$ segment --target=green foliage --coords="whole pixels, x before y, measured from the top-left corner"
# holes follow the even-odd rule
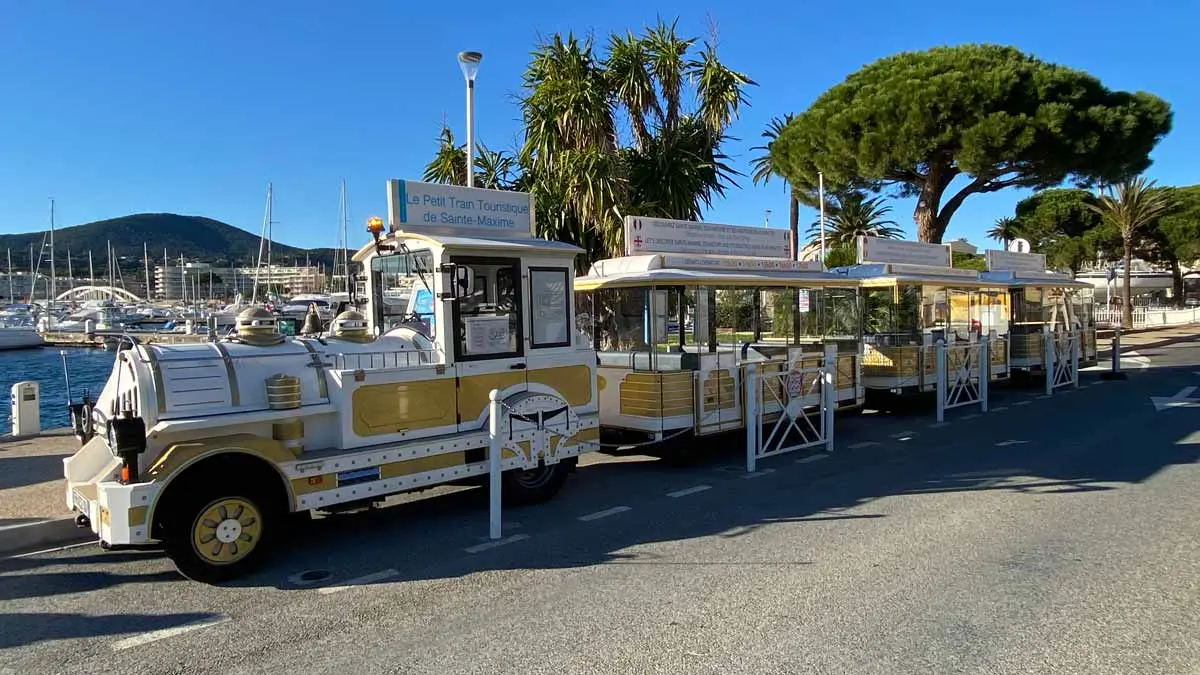
[[[1000,243],[1005,247],[1014,240],[1022,237],[1019,224],[1015,218],[1011,217],[1003,217],[996,220],[994,226],[987,231],[988,237]]]
[[[979,271],[986,271],[986,266],[985,257],[981,255],[956,252],[952,252],[952,268],[967,269]]]
[[[837,267],[851,266],[857,263],[857,252],[853,245],[837,245],[827,249],[825,259],[825,265],[828,270]]]
[[[1035,252],[1045,253],[1049,267],[1077,272],[1087,263],[1096,258],[1097,249],[1106,249],[1109,239],[1099,228],[1102,220],[1094,208],[1098,202],[1091,192],[1081,189],[1050,189],[1038,192],[1020,201],[1015,208],[1015,229],[1021,237],[1027,239]]]
[[[1047,188],[1071,179],[1085,184],[1099,178],[1109,183],[1137,174],[1150,165],[1149,153],[1171,127],[1172,115],[1167,103],[1151,94],[1111,91],[1089,74],[1040,61],[1011,47],[971,44],[890,55],[863,68],[820,96],[806,111],[796,116],[771,145],[771,167],[799,190],[812,193],[820,170],[828,185],[878,191],[890,188],[907,197],[920,197],[915,214],[920,241],[940,242],[954,213],[968,196],[1016,186]],[[962,176],[968,180],[957,192],[947,195],[951,182]]]
[[[870,236],[894,239],[902,238],[903,233],[895,221],[885,218],[891,211],[891,206],[883,206],[883,199],[879,197],[870,198],[865,193],[851,190],[835,195],[827,201],[825,231],[827,246],[832,245],[855,247],[858,236]],[[808,243],[818,243],[821,239],[821,223],[818,218],[811,225],[808,232]]]
[[[1174,260],[1184,263],[1191,263],[1200,258],[1200,184],[1171,189],[1175,206],[1173,211],[1161,217],[1157,224],[1156,232],[1167,252]]]
[[[609,35],[602,54],[590,38],[577,38],[572,34],[553,34],[534,49],[524,76],[520,104],[525,137],[517,156],[487,151],[481,144],[475,161],[476,186],[529,191],[535,196],[539,236],[578,244],[588,253],[580,264],[623,252],[623,215],[628,214],[696,221],[738,176],[721,150],[728,126],[748,102],[744,90],[755,83],[746,76],[725,66],[718,58],[714,43],[678,36],[675,23],[659,22],[637,35],[630,32]],[[426,181],[465,184],[465,148],[444,128],[435,154],[423,175]]]

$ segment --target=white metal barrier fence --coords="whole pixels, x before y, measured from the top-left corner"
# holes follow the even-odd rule
[[[747,365],[745,378],[746,452],[747,472],[755,472],[758,459],[824,445],[826,453],[833,450],[833,416],[836,405],[836,345],[827,345],[820,366],[804,368],[798,362],[790,364],[784,371],[762,373],[754,363]]]
[[[1080,333],[1076,331],[1045,334],[1045,391],[1047,395],[1052,394],[1055,389],[1070,385],[1074,387],[1079,387],[1079,371]]]
[[[980,341],[950,346],[940,339],[936,345],[936,417],[938,422],[944,422],[945,410],[971,405],[979,405],[982,413],[988,410],[988,388],[990,372],[989,340],[985,338]]]

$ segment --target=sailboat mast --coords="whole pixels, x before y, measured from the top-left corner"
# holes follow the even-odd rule
[[[145,294],[148,302],[152,301],[150,271],[148,259],[148,250],[147,243],[143,242],[144,263],[145,285]]]
[[[163,291],[163,299],[168,300],[167,289],[169,269],[167,249],[164,246],[163,253],[163,279],[164,279],[162,291]]]
[[[56,299],[56,276],[54,244],[54,233],[55,202],[53,198],[50,198],[50,233],[49,237],[50,253],[50,275],[48,305]]]
[[[113,291],[114,283],[114,270],[115,266],[113,256],[114,251],[110,240],[106,240],[106,244],[108,261],[108,275],[109,297],[110,301],[115,300]]]
[[[269,300],[272,286],[272,254],[273,232],[273,184],[269,183],[268,191],[267,212],[267,238],[265,243],[267,250],[267,297]]]
[[[89,265],[89,285],[95,285],[95,280],[93,260],[93,252],[89,249],[88,257]]]
[[[74,281],[73,272],[70,249],[68,247],[67,252],[67,266],[69,287],[72,291],[74,287]]]
[[[12,272],[12,267],[11,248],[7,248],[7,261],[8,293],[8,298],[10,303],[15,302]]]
[[[257,256],[253,283],[251,304],[257,304],[257,296],[265,248],[269,266],[270,254],[269,242],[270,222],[272,215],[272,196],[273,186],[271,182],[268,185],[267,198],[263,222],[260,232],[260,245]],[[268,270],[268,284],[270,283]]]
[[[348,270],[348,208],[346,196],[346,180],[342,179],[339,213],[338,247],[335,253],[333,275],[335,280],[340,274],[344,282],[343,289],[346,293],[350,293],[350,284]]]

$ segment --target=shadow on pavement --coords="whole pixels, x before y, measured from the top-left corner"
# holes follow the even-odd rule
[[[63,479],[63,454],[42,455],[6,456],[0,453],[0,490],[1,490]]]
[[[91,638],[110,635],[131,634],[166,629],[215,618],[211,613],[189,613],[165,615],[118,614],[95,616],[91,615],[60,613],[0,613],[0,650],[47,641],[74,638]]]

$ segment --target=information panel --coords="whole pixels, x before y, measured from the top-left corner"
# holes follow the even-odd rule
[[[780,259],[787,260],[792,256],[789,230],[775,228],[742,226],[631,216],[626,216],[624,223],[625,245],[626,255],[661,253],[706,256],[727,256]]]
[[[1032,253],[1023,253],[1000,250],[986,250],[985,255],[986,266],[988,271],[1039,272],[1046,272],[1046,260],[1044,254]]]
[[[951,252],[948,245],[873,237],[859,236],[858,241],[858,260],[859,264],[874,263],[880,264],[893,263],[934,267],[951,267]]]

